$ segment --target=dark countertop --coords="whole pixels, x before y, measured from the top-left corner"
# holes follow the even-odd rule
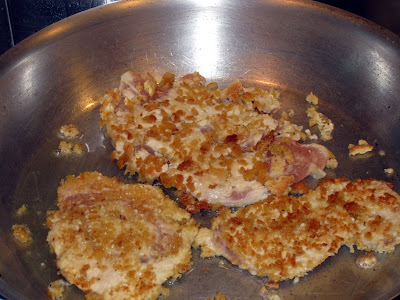
[[[117,0],[0,0],[0,55],[10,48],[30,35],[51,24],[66,17],[91,8],[109,3],[119,1]],[[340,8],[361,16],[370,20],[400,35],[400,1],[396,0],[318,0],[320,2]]]

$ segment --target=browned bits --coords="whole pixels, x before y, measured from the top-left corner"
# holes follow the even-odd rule
[[[233,135],[229,135],[225,138],[225,142],[228,143],[236,143],[238,141],[238,137],[237,134],[231,134]]]
[[[179,171],[182,171],[187,169],[189,168],[193,165],[193,161],[189,158],[185,160],[177,167],[178,172]]]
[[[29,244],[32,240],[31,232],[30,231],[27,225],[23,224],[16,224],[12,226],[12,233],[15,239],[21,243],[24,244]]]
[[[146,123],[153,123],[157,121],[157,120],[156,116],[152,115],[148,115],[148,116],[143,117],[143,121]]]

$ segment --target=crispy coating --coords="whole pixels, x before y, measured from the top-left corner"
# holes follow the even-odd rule
[[[88,295],[99,295],[106,299],[155,299],[167,289],[161,285],[169,278],[175,279],[188,270],[191,263],[191,244],[198,230],[189,213],[178,207],[176,203],[165,196],[159,187],[137,184],[122,184],[115,178],[108,178],[96,172],[86,172],[77,177],[68,176],[58,189],[58,202],[59,210],[51,214],[48,218],[50,229],[47,240],[57,256],[57,264],[63,276],[71,283],[76,285]]]
[[[285,117],[278,120],[274,114],[279,108],[278,93],[273,90],[268,91],[255,87],[244,87],[240,81],[236,80],[224,89],[219,89],[216,83],[205,84],[206,80],[198,73],[188,74],[176,80],[172,74],[166,74],[158,85],[150,74],[144,75],[128,72],[122,75],[119,89],[110,90],[104,97],[100,111],[102,120],[100,125],[105,126],[115,146],[112,156],[120,168],[126,168],[127,172],[132,174],[139,173],[141,180],[152,183],[156,178],[167,188],[174,187],[181,191],[191,194],[199,203],[195,202],[191,207],[192,211],[204,207],[204,202],[217,205],[240,206],[250,204],[265,198],[270,194],[285,194],[292,183],[299,181],[311,174],[325,175],[323,170],[328,159],[334,156],[324,147],[316,144],[302,145],[296,142],[305,136],[301,127],[291,123]]]
[[[345,244],[349,246],[355,245],[362,250],[371,250],[381,252],[391,252],[399,242],[400,222],[399,210],[400,196],[392,190],[389,183],[372,179],[349,181],[344,178],[323,180],[315,190],[310,190],[300,197],[288,196],[271,196],[267,199],[237,210],[234,214],[228,209],[223,209],[213,221],[211,229],[201,228],[194,244],[202,247],[202,257],[218,255],[224,256],[233,263],[257,276],[266,276],[275,281],[279,281],[303,276],[320,264],[328,257],[333,255]]]

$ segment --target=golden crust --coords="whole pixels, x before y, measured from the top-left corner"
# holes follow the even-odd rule
[[[71,283],[76,285],[86,293],[101,295],[105,299],[123,299],[127,298],[144,299],[155,299],[165,291],[161,284],[169,278],[175,279],[188,270],[191,263],[191,244],[198,230],[189,213],[178,207],[176,203],[165,196],[159,188],[140,184],[122,184],[115,178],[108,178],[96,172],[86,172],[77,177],[68,176],[58,189],[58,202],[59,210],[49,216],[50,231],[47,239],[57,256],[57,264],[65,278]]]
[[[257,276],[266,276],[275,281],[279,281],[304,276],[328,257],[334,255],[342,245],[355,245],[362,250],[371,250],[381,252],[391,252],[399,242],[400,220],[398,213],[400,205],[400,196],[391,189],[391,185],[385,182],[376,180],[358,180],[351,182],[343,178],[325,180],[319,184],[316,190],[310,190],[300,197],[286,196],[271,196],[267,199],[238,210],[234,213],[224,208],[213,221],[211,229],[202,228],[196,238],[195,247],[202,247],[202,257],[221,255],[233,263]]]
[[[127,71],[121,78],[121,88],[108,91],[104,97],[100,111],[102,120],[101,125],[106,125],[107,132],[113,141],[115,149],[112,154],[112,159],[117,161],[118,166],[131,174],[139,173],[141,180],[150,183],[157,179],[167,188],[174,187],[195,197],[197,201],[232,206],[242,206],[265,198],[269,193],[278,194],[287,193],[288,188],[295,179],[292,173],[287,175],[288,165],[295,163],[293,148],[290,143],[301,139],[305,134],[301,132],[302,127],[290,123],[286,118],[276,119],[272,114],[279,109],[278,92],[244,87],[238,79],[224,89],[218,89],[217,83],[205,84],[206,80],[199,73],[189,74],[175,81],[171,74],[166,75],[156,87],[150,73],[145,76]],[[326,156],[329,151],[325,149],[318,149]]]
[[[357,145],[351,144],[348,145],[349,155],[352,156],[363,154],[367,153],[372,151],[374,147],[373,146],[368,144],[365,140],[359,140],[358,144]]]

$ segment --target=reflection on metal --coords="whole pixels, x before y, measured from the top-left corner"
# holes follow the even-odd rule
[[[222,1],[223,0],[190,0],[190,2],[197,6],[204,7],[216,6],[220,6]]]
[[[221,25],[216,14],[211,11],[203,11],[198,11],[195,19],[193,36],[195,37],[193,47],[193,54],[194,64],[196,67],[198,72],[207,78],[210,77],[217,72],[218,64],[222,52],[221,45]]]
[[[90,102],[94,100],[90,99],[87,101],[91,103],[85,104],[88,102],[86,101],[82,103],[83,105],[82,111],[83,110],[87,110],[94,107],[94,106],[98,104],[98,102],[96,101],[92,102]]]
[[[377,88],[378,88],[383,92],[387,91],[388,88],[390,84],[390,82],[393,77],[393,75],[391,71],[391,63],[386,60],[376,49],[372,49],[367,53],[370,55],[370,59],[368,59],[372,62],[374,71],[370,74],[376,82],[377,84]]]

